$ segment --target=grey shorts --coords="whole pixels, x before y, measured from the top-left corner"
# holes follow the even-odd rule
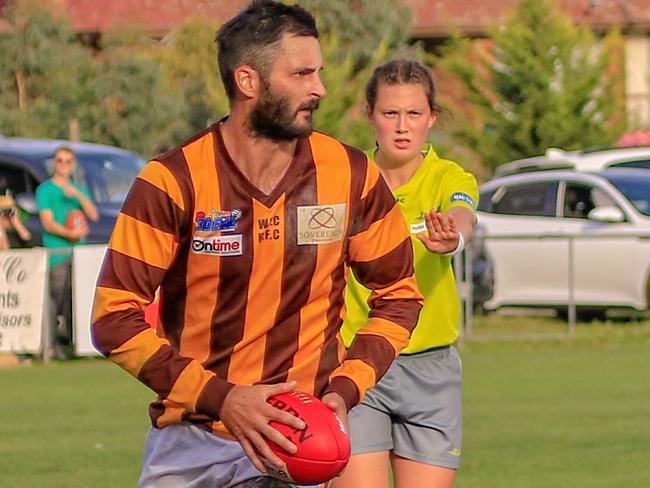
[[[389,450],[401,457],[427,464],[454,469],[459,467],[462,437],[462,364],[459,354],[453,346],[412,355],[400,355],[377,385],[366,393],[363,403],[353,408],[349,415],[352,449],[352,455]]]
[[[263,476],[250,461],[238,442],[219,437],[188,423],[181,423],[160,429],[150,428],[146,439],[143,468],[139,482],[139,488],[229,488],[245,481]],[[288,487],[295,485],[283,484]]]

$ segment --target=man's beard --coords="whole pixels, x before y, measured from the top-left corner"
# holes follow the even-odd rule
[[[309,136],[313,130],[311,120],[302,125],[297,122],[296,118],[298,111],[309,108],[312,112],[319,107],[319,100],[314,100],[300,104],[295,110],[291,110],[289,98],[285,96],[274,94],[267,85],[258,102],[249,115],[249,125],[254,136],[266,138],[277,141],[286,141]]]

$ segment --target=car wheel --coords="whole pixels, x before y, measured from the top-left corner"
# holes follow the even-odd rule
[[[581,322],[590,322],[597,321],[604,322],[607,318],[607,313],[606,309],[579,309],[577,312],[577,320]]]
[[[473,314],[477,316],[484,316],[488,315],[489,311],[484,307],[484,303],[482,302],[475,302],[473,306]]]
[[[605,321],[607,317],[607,310],[599,308],[576,308],[576,321],[581,322]],[[559,320],[568,321],[568,308],[563,307],[563,308],[556,309],[556,313]]]

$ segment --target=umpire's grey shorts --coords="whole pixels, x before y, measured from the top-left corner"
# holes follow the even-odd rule
[[[368,391],[362,403],[351,410],[349,420],[353,455],[390,450],[398,456],[426,464],[454,469],[458,468],[460,459],[462,435],[462,363],[459,355],[453,345],[412,355],[399,355],[385,375],[375,387]]]
[[[245,481],[264,476],[255,467],[245,454],[239,442],[219,437],[188,423],[182,423],[168,426],[162,429],[150,428],[146,439],[143,468],[139,482],[139,488],[229,488]],[[283,484],[288,487],[295,485]]]

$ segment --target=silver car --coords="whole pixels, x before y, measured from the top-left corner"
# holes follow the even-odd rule
[[[484,305],[487,310],[506,306],[539,306],[559,309],[571,302],[587,310],[605,310],[614,306],[647,311],[650,300],[650,171],[641,169],[608,169],[592,173],[569,170],[531,172],[497,178],[483,185],[480,190],[479,221],[486,230],[486,248],[494,263],[494,295]]]
[[[542,155],[512,161],[498,166],[494,172],[497,177],[526,172],[544,170],[573,169],[579,171],[599,171],[611,168],[637,168],[650,169],[650,145],[634,147],[619,147],[586,149],[573,151],[566,151],[556,148],[550,148]]]

